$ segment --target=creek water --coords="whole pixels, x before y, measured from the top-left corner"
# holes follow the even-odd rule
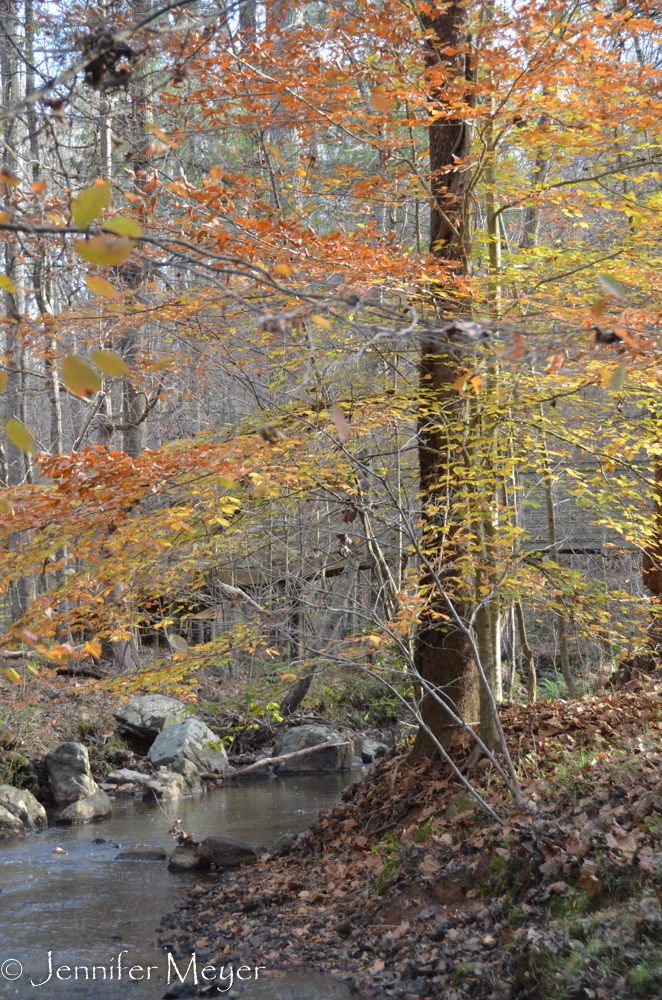
[[[294,776],[269,779],[237,779],[214,792],[157,805],[133,801],[114,804],[112,817],[103,822],[74,827],[54,827],[41,833],[0,841],[0,1000],[125,1000],[162,998],[168,987],[168,957],[156,944],[159,919],[176,905],[195,884],[223,877],[214,873],[169,873],[164,862],[123,862],[115,860],[119,849],[137,843],[174,847],[167,831],[176,818],[187,832],[199,835],[222,834],[269,846],[282,832],[306,830],[318,811],[337,803],[344,787],[364,775],[362,768],[330,775]],[[247,982],[238,989],[244,1000],[347,1000],[349,990],[336,980],[300,971],[296,974]],[[122,978],[118,982],[118,955],[122,952]],[[138,965],[143,972],[135,971],[131,982],[127,972]],[[67,854],[53,854],[54,848],[62,848]],[[237,995],[236,985],[224,995]],[[183,973],[188,963],[176,962]],[[180,982],[170,967],[171,981]],[[49,979],[49,951],[53,975]]]

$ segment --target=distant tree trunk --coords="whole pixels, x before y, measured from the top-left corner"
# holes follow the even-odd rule
[[[351,592],[357,575],[359,563],[358,557],[354,556],[349,558],[343,573],[340,584],[331,597],[334,607],[329,610],[314,646],[314,652],[319,653],[333,638],[344,613],[346,601]],[[280,705],[282,715],[291,715],[298,709],[310,688],[315,672],[314,668],[301,677],[287,692]]]
[[[427,510],[448,499],[449,487],[447,472],[456,455],[458,443],[455,430],[467,403],[452,387],[457,375],[456,361],[435,340],[421,344],[418,434],[421,498],[423,510],[423,546],[433,564],[438,558],[444,545],[445,561],[453,560],[453,538],[440,532],[439,515]],[[471,124],[455,112],[453,117],[445,110],[443,86],[432,94],[440,116],[430,124],[430,162],[432,199],[430,221],[430,251],[436,256],[466,265],[465,200],[466,176],[464,169],[448,169],[470,154]],[[421,621],[415,642],[414,664],[423,678],[443,691],[466,721],[475,724],[479,716],[479,680],[470,644],[465,634],[448,619],[444,599],[435,592],[433,580],[424,572],[420,586],[432,596]],[[435,17],[421,16],[423,27],[435,36],[429,43],[429,67],[445,69],[449,80],[468,79],[471,74],[467,51],[470,39],[467,8],[457,3],[452,3]],[[428,693],[422,700],[421,712],[424,721],[443,745],[449,745],[457,731],[446,710]],[[474,609],[471,584],[455,587],[455,611],[461,619],[468,622]],[[419,730],[413,750],[415,756],[433,756],[434,744],[424,730]]]
[[[546,502],[550,559],[558,566],[559,560],[556,526],[556,519],[550,461],[545,440],[543,435],[543,458],[545,467],[544,486]],[[560,611],[557,615],[557,633],[559,644],[562,674],[569,693],[571,697],[577,697],[578,693],[570,670],[567,644],[566,621],[565,617]]]
[[[651,619],[648,632],[649,645],[655,651],[662,649],[662,463],[657,462],[654,469],[655,499],[653,514],[654,534],[644,551],[642,569],[643,582],[651,594]]]

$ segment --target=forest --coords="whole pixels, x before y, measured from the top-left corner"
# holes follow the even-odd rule
[[[652,0],[235,0],[189,0],[153,6],[145,0],[0,0],[0,289],[0,853],[20,833],[118,816],[120,789],[160,802],[262,787],[256,774],[344,774],[365,764],[281,844],[228,860],[164,807],[186,871],[207,871],[183,909],[226,912],[239,957],[260,958],[254,937],[289,914],[294,929],[272,952],[271,996],[398,998],[662,998],[662,408],[657,399],[662,387],[662,14]],[[158,757],[157,743],[194,719],[205,731],[197,751]],[[226,940],[185,926],[180,952],[223,950]],[[322,978],[277,994],[278,977],[302,968]],[[84,774],[71,798],[55,766]],[[19,817],[16,789],[30,793],[35,815]],[[54,815],[100,794],[91,812]]]

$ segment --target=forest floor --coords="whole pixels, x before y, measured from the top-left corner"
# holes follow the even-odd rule
[[[629,687],[591,700],[505,708],[501,717],[525,793],[538,804],[537,814],[514,810],[492,768],[478,765],[468,776],[506,823],[501,827],[455,782],[445,766],[412,760],[409,752],[396,747],[361,782],[346,788],[342,803],[318,817],[301,846],[283,857],[265,857],[254,867],[220,875],[216,882],[197,886],[173,913],[164,918],[161,945],[188,961],[195,950],[206,963],[263,966],[268,976],[279,977],[291,970],[319,971],[338,978],[363,998],[540,998],[602,1000],[662,997],[662,679],[636,679]],[[466,757],[469,746],[463,736],[452,750],[459,761]]]

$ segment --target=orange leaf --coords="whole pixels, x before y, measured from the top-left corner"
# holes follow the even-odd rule
[[[340,440],[343,444],[349,439],[350,433],[350,428],[342,411],[337,404],[333,403],[330,409],[331,418],[336,428]]]
[[[94,657],[98,659],[101,655],[102,649],[101,644],[95,641],[89,641],[85,643],[83,648],[83,652],[88,653]]]
[[[30,183],[31,188],[35,194],[41,194],[45,193],[48,189],[48,183],[44,180],[38,180]]]

